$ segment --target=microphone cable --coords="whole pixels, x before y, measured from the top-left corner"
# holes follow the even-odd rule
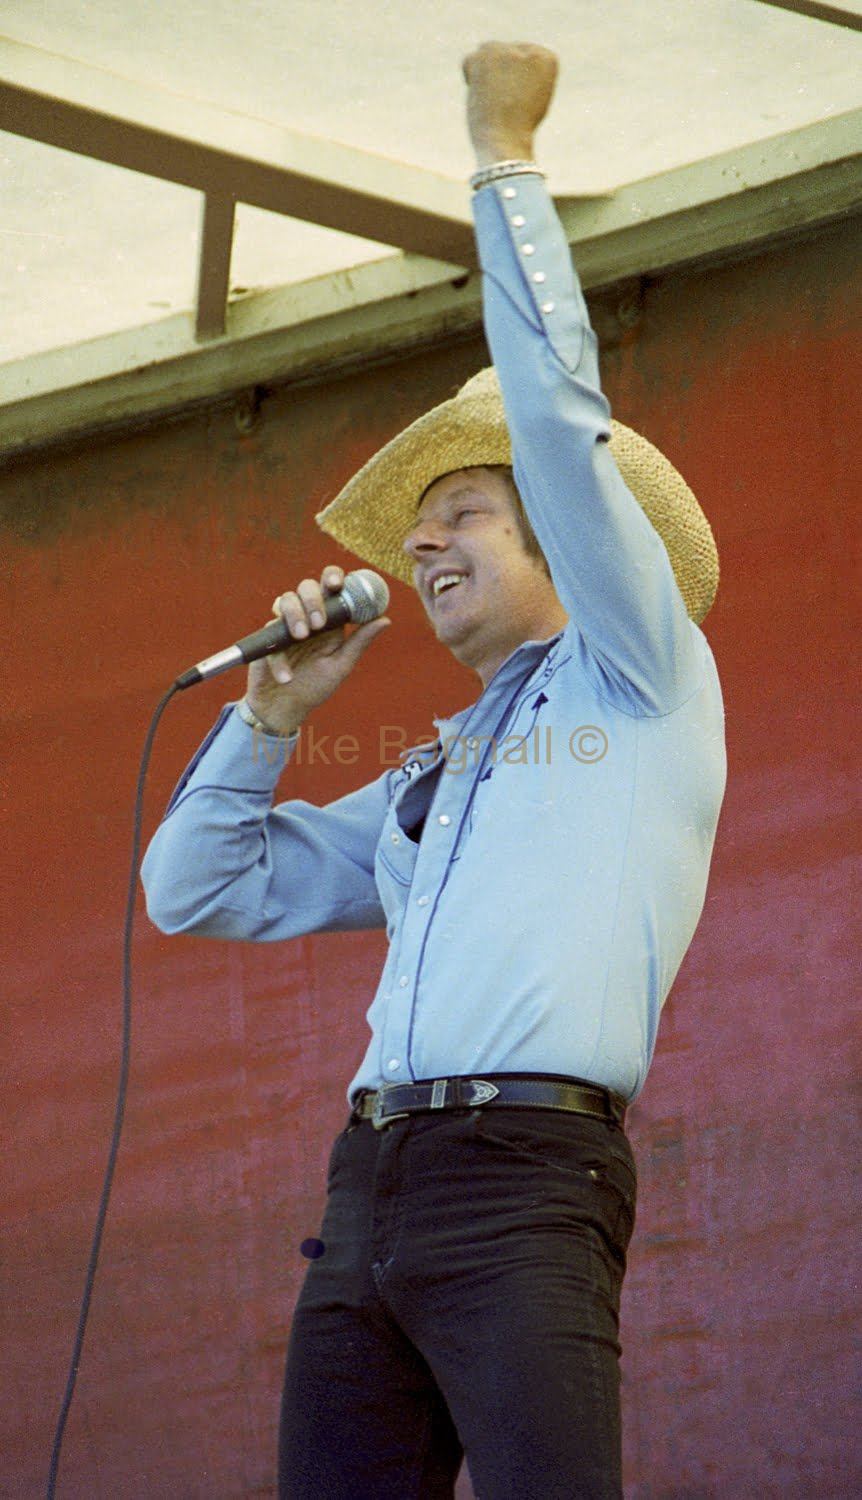
[[[45,1500],[54,1500],[64,1434],[76,1386],[94,1284],[124,1120],[131,1055],[132,981],[131,951],[139,865],[144,787],[156,731],[168,702],[177,693],[213,675],[281,649],[285,643],[279,627],[271,625],[181,674],[163,695],[153,713],[142,750],[134,802],[132,848],[123,934],[122,979],[122,1029],[121,1058],[112,1133],[67,1380],[54,1435]],[[386,607],[390,595],[384,580],[370,570],[362,569],[346,576],[340,592],[345,595],[346,620],[359,624],[377,618]],[[345,622],[340,615],[330,617],[330,628]]]
[[[152,716],[140,760],[134,806],[131,860],[123,934],[122,977],[122,1032],[121,1057],[112,1134],[99,1204],[66,1386],[55,1431],[45,1500],[54,1500],[64,1434],[74,1394],[83,1348],[94,1284],[124,1120],[131,1056],[132,986],[131,948],[138,879],[144,787],[154,739],[162,715],[169,701],[181,686],[177,679],[161,698]]]

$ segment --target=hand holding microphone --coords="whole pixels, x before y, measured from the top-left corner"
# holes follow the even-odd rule
[[[279,596],[272,605],[276,621],[189,669],[176,682],[183,689],[244,662],[250,663],[246,696],[250,707],[272,730],[283,732],[298,728],[309,712],[327,699],[354,668],[366,648],[391,623],[383,614],[390,594],[383,578],[364,568],[346,575],[338,566],[328,566],[319,581],[305,578],[295,590]],[[352,621],[358,627],[348,636],[341,627]]]

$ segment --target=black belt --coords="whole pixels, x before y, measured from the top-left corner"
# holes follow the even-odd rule
[[[625,1118],[627,1104],[620,1096],[605,1087],[579,1080],[552,1079],[525,1075],[491,1075],[487,1078],[453,1077],[407,1084],[398,1083],[386,1084],[376,1091],[361,1091],[353,1108],[353,1118],[371,1121],[376,1129],[382,1129],[397,1119],[418,1113],[442,1110],[507,1107],[552,1109],[595,1117],[622,1126]]]

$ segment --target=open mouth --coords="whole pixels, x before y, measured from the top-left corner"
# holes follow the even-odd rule
[[[444,593],[449,591],[462,583],[466,575],[459,573],[454,572],[442,574],[435,578],[431,586],[431,594],[435,601]]]

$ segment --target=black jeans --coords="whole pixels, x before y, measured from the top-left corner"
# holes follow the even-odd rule
[[[614,1500],[622,1495],[618,1323],[620,1290],[634,1218],[636,1182],[633,1156],[623,1131],[598,1119],[553,1111],[499,1108],[409,1117],[377,1133],[370,1122],[350,1123],[335,1141],[329,1168],[329,1197],[320,1237],[325,1249],[310,1266],[296,1309],[288,1354],[280,1434],[279,1500],[450,1500],[464,1453],[478,1500]]]

